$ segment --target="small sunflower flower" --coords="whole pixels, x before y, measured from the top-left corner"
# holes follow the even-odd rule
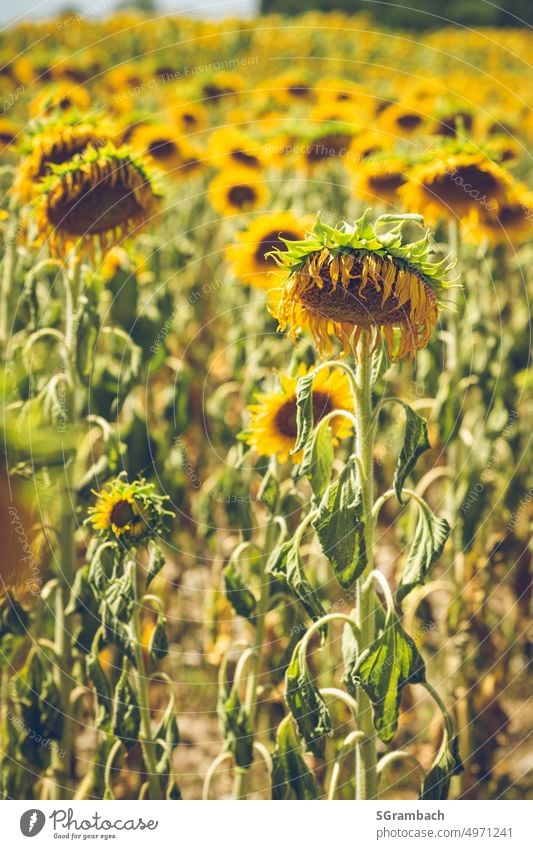
[[[276,456],[280,462],[286,462],[290,457],[295,464],[301,462],[303,452],[290,455],[296,443],[297,433],[297,400],[296,391],[298,378],[306,374],[306,367],[301,365],[298,376],[280,375],[280,391],[271,393],[259,394],[256,403],[248,407],[251,417],[251,422],[245,433],[246,442],[262,456]],[[320,422],[326,415],[334,410],[342,410],[353,411],[354,399],[346,373],[340,369],[323,368],[319,370],[313,380],[312,397],[315,424]],[[335,445],[340,440],[351,435],[352,431],[351,425],[344,416],[334,416],[331,421],[331,429]]]
[[[48,238],[52,253],[63,253],[78,242],[92,252],[96,243],[104,250],[137,232],[151,220],[157,208],[159,196],[141,159],[135,156],[126,147],[116,148],[110,143],[102,148],[90,148],[63,165],[52,168],[53,172],[43,183],[36,209],[37,224],[42,240]]]
[[[443,279],[451,267],[447,260],[437,263],[430,262],[429,231],[417,242],[403,243],[402,228],[408,217],[383,216],[372,225],[368,211],[352,225],[345,224],[339,229],[334,229],[317,220],[306,241],[286,242],[286,251],[274,251],[273,255],[280,266],[288,270],[289,275],[272,310],[278,319],[280,331],[287,330],[294,342],[302,329],[309,329],[320,354],[324,357],[332,351],[332,335],[342,342],[344,353],[355,350],[362,330],[370,329],[376,347],[383,336],[390,359],[412,358],[416,352],[427,345],[439,313],[439,292],[447,285]],[[379,224],[391,219],[398,221],[389,232],[380,234],[376,231]]]
[[[118,542],[127,547],[140,546],[161,535],[165,530],[166,517],[173,514],[164,507],[169,497],[157,495],[154,491],[154,485],[140,479],[129,483],[122,474],[104,489],[92,493],[97,497],[93,507],[89,508],[89,515],[87,522],[91,524],[94,531],[109,541]]]
[[[208,198],[213,208],[222,216],[236,215],[252,211],[264,207],[269,198],[269,192],[266,185],[255,172],[250,169],[241,168],[239,169],[228,169],[218,174],[208,185]]]
[[[277,277],[279,282],[280,272],[273,260],[267,256],[274,250],[283,248],[284,240],[292,240],[297,241],[305,238],[305,226],[292,212],[262,214],[242,232],[238,234],[236,243],[229,246],[226,251],[226,258],[230,264],[231,271],[244,283],[262,289],[268,289],[274,286]]]

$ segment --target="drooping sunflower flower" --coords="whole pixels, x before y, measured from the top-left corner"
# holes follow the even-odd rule
[[[215,168],[232,167],[245,168],[260,171],[264,167],[265,159],[262,145],[246,133],[236,129],[224,127],[220,128],[211,133],[208,144],[208,153]]]
[[[299,241],[305,238],[305,224],[291,212],[280,212],[261,215],[236,237],[236,243],[226,249],[226,258],[234,274],[244,283],[258,288],[267,289],[279,284],[280,270],[268,255],[272,251],[283,247],[283,240]]]
[[[216,211],[223,216],[239,214],[252,211],[265,206],[269,196],[269,192],[267,186],[256,173],[250,169],[227,169],[215,176],[208,186],[208,197],[211,204]]]
[[[355,351],[362,329],[371,330],[375,347],[383,336],[390,359],[412,358],[416,351],[426,346],[438,316],[440,291],[447,285],[444,279],[451,266],[446,259],[434,264],[430,259],[429,231],[419,241],[404,243],[402,229],[406,221],[404,216],[386,233],[378,233],[377,228],[393,217],[383,216],[372,225],[368,209],[353,225],[345,224],[339,229],[329,227],[318,219],[305,241],[287,242],[285,251],[274,251],[274,258],[289,274],[273,311],[278,319],[280,331],[287,330],[295,342],[301,329],[309,329],[320,354],[327,355],[331,352],[333,336],[342,342],[344,352]]]
[[[533,227],[533,193],[524,186],[516,186],[512,195],[495,210],[491,211],[479,206],[471,210],[464,223],[465,238],[476,243],[485,238],[493,245],[507,243],[521,244],[530,239]]]
[[[354,195],[364,200],[394,205],[398,205],[398,190],[406,182],[408,166],[406,161],[403,157],[384,154],[369,157],[360,163],[353,163],[349,159],[350,172],[353,177],[352,187]]]
[[[110,142],[103,148],[90,148],[61,166],[53,166],[53,174],[44,180],[36,209],[36,221],[41,240],[49,239],[51,252],[62,253],[77,243],[91,252],[97,243],[104,250],[137,232],[152,219],[158,206],[159,196],[141,159],[133,155],[126,147],[116,148]]]
[[[114,137],[111,128],[97,129],[95,125],[90,123],[81,123],[66,124],[62,122],[55,122],[50,126],[44,125],[33,135],[17,170],[13,191],[22,202],[26,202],[34,198],[40,182],[51,173],[53,165],[61,165],[86,150],[89,146],[96,147],[104,146]]]
[[[30,105],[30,113],[32,117],[41,118],[45,116],[50,115],[57,111],[65,113],[76,109],[79,113],[83,114],[89,111],[91,106],[91,97],[86,88],[69,83],[63,82],[52,86],[36,96]]]
[[[297,418],[296,387],[298,379],[306,373],[306,368],[302,365],[297,376],[280,375],[280,391],[258,395],[256,403],[248,407],[252,418],[245,434],[247,444],[254,447],[262,456],[277,456],[281,463],[287,461],[296,443],[297,433]],[[316,424],[334,410],[342,410],[353,411],[354,401],[347,375],[342,369],[320,369],[313,381],[312,394],[314,420]],[[331,421],[331,429],[335,444],[340,440],[351,435],[352,428],[345,416],[334,416]],[[302,451],[290,458],[296,463],[301,462]]]
[[[512,189],[512,178],[502,167],[482,153],[466,151],[457,153],[444,152],[413,168],[407,181],[398,191],[406,210],[420,212],[431,224],[448,217],[462,218],[478,205],[496,209],[499,204],[505,202]]]
[[[174,515],[166,507],[168,497],[155,494],[154,485],[141,479],[128,483],[123,473],[104,489],[92,492],[96,497],[96,502],[90,509],[87,521],[100,536],[112,542],[118,542],[127,547],[140,546],[164,533],[166,517]]]

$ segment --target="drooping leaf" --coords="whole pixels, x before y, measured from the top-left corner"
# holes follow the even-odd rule
[[[295,648],[286,673],[286,697],[287,703],[296,722],[299,732],[305,743],[306,750],[318,757],[324,757],[326,738],[332,734],[332,725],[330,712],[309,672],[306,661],[302,651],[301,641]]]
[[[429,508],[419,506],[419,512],[416,527],[408,558],[404,567],[397,593],[397,602],[401,602],[415,586],[423,584],[431,568],[441,555],[445,544],[450,532],[450,526],[446,519],[438,519]]]
[[[237,614],[249,620],[253,620],[257,602],[255,596],[246,584],[244,577],[235,559],[231,559],[223,571],[226,596]]]
[[[146,589],[152,581],[161,570],[165,563],[165,558],[161,548],[157,545],[153,545],[150,551],[150,555],[147,572],[146,583]]]
[[[323,551],[330,561],[338,581],[344,589],[348,589],[364,570],[367,562],[364,536],[365,526],[361,491],[356,482],[356,473],[355,458],[351,457],[336,480],[328,486],[320,504],[318,516],[313,522]]]
[[[361,653],[353,674],[354,683],[361,685],[371,700],[373,707],[373,722],[379,737],[385,742],[389,742],[396,732],[401,696],[405,684],[423,683],[425,679],[425,665],[413,641],[405,632],[396,616],[390,614],[383,633],[365,650]]]
[[[313,398],[312,387],[314,376],[313,371],[299,378],[296,389],[296,406],[297,436],[296,443],[290,454],[294,455],[300,452],[305,445],[313,429],[314,423]]]
[[[306,441],[300,472],[309,479],[314,495],[318,498],[322,497],[330,481],[334,458],[333,441],[331,430],[328,422],[324,420],[316,427],[311,438]]]
[[[94,641],[91,652],[85,658],[87,676],[93,685],[95,690],[96,700],[98,708],[96,712],[96,728],[99,729],[109,730],[112,711],[112,692],[111,685],[100,663],[98,653],[101,649],[101,639],[97,636]]]
[[[359,650],[352,627],[346,622],[343,629],[342,644],[342,649],[344,673],[343,680],[349,692],[352,696],[356,697],[356,690],[354,674],[357,664],[359,654]],[[352,611],[351,618],[355,617],[355,611]]]
[[[371,385],[374,386],[380,378],[387,370],[390,366],[390,362],[384,342],[382,338],[377,348],[374,352],[372,356]]]
[[[280,490],[277,478],[271,469],[268,469],[262,481],[258,494],[258,499],[267,506],[271,513],[274,513],[278,500]]]
[[[272,800],[310,800],[319,798],[319,789],[313,773],[307,765],[302,755],[301,745],[295,732],[292,721],[283,720],[279,727],[276,736],[276,745],[273,755],[272,786]]]
[[[226,748],[233,753],[236,766],[247,769],[253,761],[253,730],[250,723],[250,718],[235,687],[228,688],[222,686],[219,691],[218,710],[219,719]]]
[[[159,614],[156,624],[150,635],[148,650],[148,656],[149,660],[147,672],[149,673],[155,670],[161,661],[165,658],[168,653],[169,644],[166,626],[166,619],[163,614]]]
[[[274,553],[266,567],[267,573],[287,584],[296,596],[312,620],[315,621],[325,615],[325,610],[315,590],[306,577],[297,544],[292,540],[281,545]]]
[[[115,689],[112,717],[112,733],[120,739],[128,751],[135,745],[138,739],[140,724],[140,712],[134,691],[130,684],[128,674],[128,667],[125,662],[123,670]]]
[[[446,800],[448,796],[451,778],[463,771],[463,765],[458,750],[458,737],[454,734],[450,737],[446,728],[445,730],[443,740],[435,760],[422,785],[419,798],[423,800]]]
[[[405,402],[395,398],[394,400],[401,404],[405,410],[406,416],[404,439],[396,467],[393,484],[399,502],[403,504],[402,495],[402,490],[407,477],[413,469],[419,456],[431,447],[429,441],[427,423],[425,419],[420,416]]]

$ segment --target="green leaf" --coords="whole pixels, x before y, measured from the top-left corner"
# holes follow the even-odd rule
[[[301,752],[301,746],[291,721],[283,720],[279,726],[276,737],[276,746],[273,753],[272,788],[272,800],[310,800],[319,798],[319,789],[313,773],[306,764]]]
[[[77,321],[76,344],[76,366],[79,377],[85,386],[89,385],[94,364],[96,347],[100,328],[100,323],[98,313],[94,306],[90,303],[86,296],[82,295],[79,300],[81,307]]]
[[[219,692],[218,711],[221,728],[227,750],[232,752],[236,766],[247,769],[253,761],[253,730],[251,726],[249,716],[235,688],[231,687],[228,693],[227,687],[221,687]]]
[[[151,548],[147,572],[146,583],[146,590],[152,581],[161,570],[165,563],[165,558],[161,548],[157,545],[153,545]]]
[[[372,356],[371,371],[371,384],[373,387],[388,369],[390,365],[390,362],[384,341],[381,339],[377,349],[374,352]]]
[[[75,613],[85,614],[88,609],[92,609],[94,600],[94,596],[92,588],[89,582],[89,565],[85,565],[76,572],[68,603],[65,609],[65,615],[69,616]]]
[[[262,481],[258,494],[258,499],[267,506],[271,513],[274,513],[278,501],[280,489],[279,487],[279,483],[276,476],[270,468],[266,473]]]
[[[257,603],[255,596],[246,584],[241,571],[236,561],[231,559],[223,571],[226,596],[237,614],[242,616],[250,621],[254,619],[254,614]]]
[[[0,600],[0,639],[6,635],[11,634],[21,636],[26,634],[30,623],[30,615],[11,595],[7,594]]]
[[[406,633],[395,615],[391,614],[386,623],[384,633],[373,642],[371,646],[361,653],[353,674],[354,682],[361,685],[373,703],[373,722],[379,737],[385,742],[390,742],[396,731],[402,690],[406,684],[423,683],[425,679],[425,668],[424,663],[413,641]]]
[[[406,412],[406,421],[403,445],[397,463],[393,484],[399,502],[404,503],[402,499],[402,491],[405,480],[413,469],[419,456],[431,447],[429,442],[427,424],[426,420],[420,416],[405,402],[395,398],[394,400],[401,404]]]
[[[300,469],[300,473],[308,477],[314,494],[318,498],[322,497],[330,481],[334,458],[333,441],[331,430],[327,421],[322,421],[317,427],[305,446],[302,463]]]
[[[297,441],[290,455],[296,455],[305,445],[313,429],[314,423],[313,398],[312,386],[315,373],[311,372],[298,379],[296,390],[297,399],[296,403]]]
[[[129,682],[128,671],[128,664],[124,662],[123,671],[115,689],[112,719],[112,733],[120,739],[128,751],[135,745],[138,739],[140,726],[140,713],[135,694]]]
[[[454,734],[450,735],[446,727],[441,746],[432,767],[425,777],[421,789],[420,800],[446,800],[448,796],[451,778],[463,771],[463,765],[458,750],[458,737]]]
[[[280,580],[287,584],[292,591],[297,597],[304,608],[313,621],[315,621],[325,615],[325,610],[316,592],[305,575],[299,552],[298,545],[292,540],[281,545],[273,554],[266,568],[266,572],[272,575],[275,579]]]
[[[344,589],[348,589],[364,570],[367,562],[364,536],[365,530],[361,489],[356,485],[356,471],[355,458],[351,457],[336,480],[328,486],[320,504],[318,516],[313,523],[324,553],[330,561],[339,582]]]
[[[331,714],[308,670],[306,659],[303,655],[301,641],[295,648],[286,673],[286,697],[287,703],[308,751],[318,757],[324,757],[326,736],[331,736],[332,730]]]
[[[397,593],[397,602],[401,602],[415,586],[423,584],[431,568],[441,555],[451,529],[446,519],[438,519],[429,508],[418,505],[419,511],[415,532],[408,558],[404,567]]]
[[[347,623],[345,623],[342,638],[342,649],[344,673],[343,681],[351,695],[356,697],[356,689],[354,675],[358,660],[359,650],[353,628]],[[350,613],[350,617],[355,621],[355,609]]]

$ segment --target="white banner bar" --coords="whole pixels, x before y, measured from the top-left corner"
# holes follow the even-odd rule
[[[530,849],[533,845],[531,821],[533,805],[525,801],[398,802],[394,801],[365,802],[333,801],[284,802],[186,801],[181,802],[119,801],[42,802],[35,803],[11,801],[2,805],[2,847],[9,849],[13,847],[56,847],[67,844],[153,848],[182,847],[186,849],[289,849],[297,846],[306,849],[330,849],[334,843],[346,849],[365,849],[369,847],[407,849],[460,849],[464,847]]]

